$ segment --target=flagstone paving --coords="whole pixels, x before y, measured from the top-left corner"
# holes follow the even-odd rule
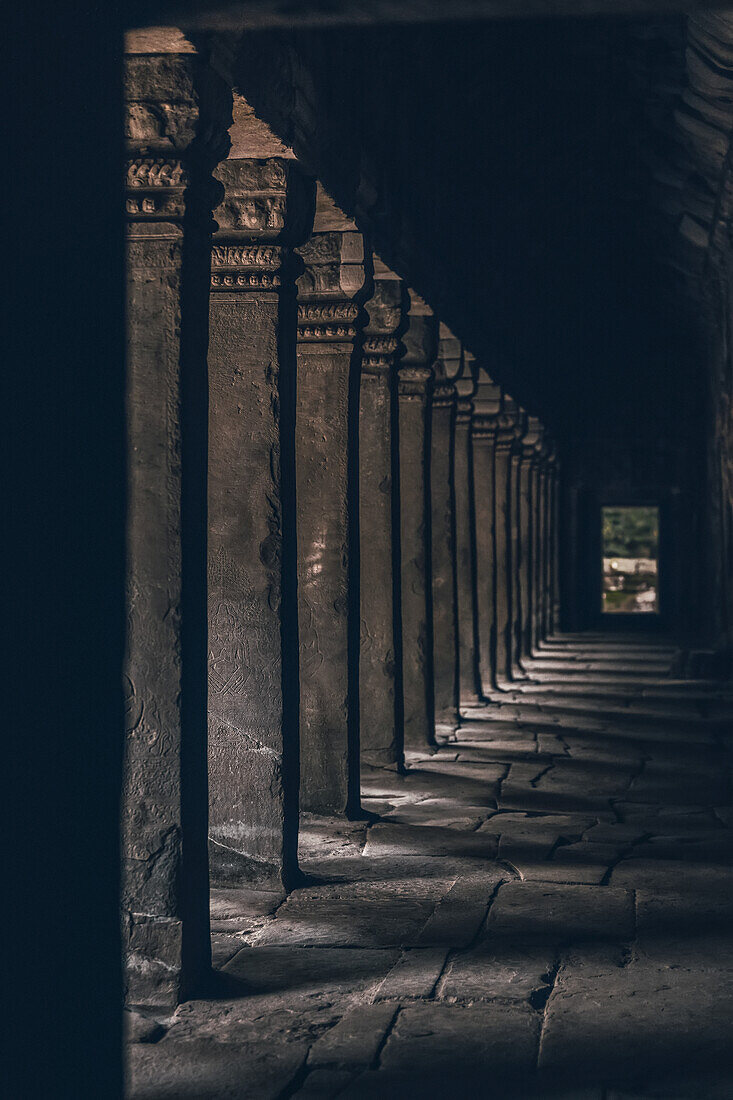
[[[365,820],[349,822],[303,816],[301,843],[302,885],[287,898],[239,889],[216,890],[212,899],[212,936],[215,970],[210,999],[187,1002],[171,1015],[129,1013],[129,1096],[135,1100],[277,1100],[281,1098],[540,1097],[590,1100],[733,1098],[733,837],[729,825],[733,698],[719,683],[675,681],[667,674],[674,650],[665,644],[590,635],[554,638],[526,667],[529,677],[485,706],[468,708],[459,729],[433,753],[409,754],[407,774],[368,768],[363,776]]]

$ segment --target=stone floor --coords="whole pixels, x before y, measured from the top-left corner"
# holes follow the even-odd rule
[[[217,985],[211,1000],[184,1003],[171,1018],[130,1016],[130,1096],[137,1100],[236,1100],[240,1098],[545,1097],[585,1100],[733,1097],[733,882],[728,753],[733,699],[716,684],[673,681],[668,674],[672,649],[641,640],[586,635],[556,639],[527,668],[528,678],[490,707],[467,710],[460,730],[433,755],[411,755],[407,776],[377,769],[364,775],[364,803],[374,820],[346,823],[307,817],[302,826],[302,865],[308,879],[286,901],[236,890],[215,892],[212,916]]]

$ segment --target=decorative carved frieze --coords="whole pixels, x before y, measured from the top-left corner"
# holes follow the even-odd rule
[[[298,308],[298,339],[305,341],[337,341],[353,339],[357,334],[356,322],[359,316],[359,308],[355,303],[348,301],[328,301],[319,303],[315,302],[299,303]]]
[[[212,251],[211,290],[275,290],[281,286],[281,270],[284,250],[280,246],[259,244],[229,245],[214,244]]]
[[[398,350],[400,343],[396,337],[367,335],[364,340],[362,362],[362,372],[366,374],[386,374],[391,370],[395,355]]]

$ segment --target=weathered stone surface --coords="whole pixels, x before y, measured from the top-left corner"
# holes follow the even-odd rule
[[[317,995],[332,998],[338,993],[359,992],[376,989],[399,957],[398,951],[388,949],[362,950],[356,951],[331,947],[323,947],[316,951],[291,944],[285,947],[266,945],[242,949],[223,969],[224,974],[241,982],[249,997],[288,993],[306,997]]]
[[[427,426],[428,393],[437,346],[437,321],[429,307],[411,290],[408,326],[403,338],[405,352],[399,366],[398,388],[399,425],[401,568],[403,662],[404,730],[405,747],[417,749],[435,744],[433,687],[432,682],[432,622],[429,613],[428,590],[430,582],[429,505],[427,494],[429,463],[426,432]]]
[[[471,446],[473,477],[473,508],[475,528],[476,560],[476,628],[478,639],[478,660],[480,684],[483,696],[490,697],[493,689],[497,686],[496,671],[497,638],[496,633],[496,588],[497,584],[495,443],[501,396],[500,388],[479,364],[476,376],[477,381],[471,430]]]
[[[381,1045],[397,1011],[396,1006],[384,1003],[361,1004],[355,1007],[317,1041],[311,1049],[308,1058],[309,1065],[320,1066],[340,1066],[366,1068],[376,1061]]]
[[[313,235],[297,251],[305,267],[298,280],[297,400],[296,407],[296,478],[298,562],[298,614],[300,645],[300,799],[303,809],[321,813],[340,812],[358,807],[358,579],[350,540],[353,530],[349,518],[350,501],[358,499],[355,456],[358,444],[358,367],[354,360],[363,321],[359,303],[368,295],[369,267],[362,235],[319,187]]]
[[[476,390],[476,364],[474,355],[464,345],[462,371],[455,383],[457,394],[454,452],[454,488],[456,539],[456,594],[458,618],[458,690],[459,702],[463,707],[481,702],[482,692],[480,677],[480,647],[477,599],[477,557],[475,520],[473,451],[471,439],[471,424],[474,408],[472,399]]]
[[[453,466],[456,401],[455,380],[461,368],[462,351],[460,342],[446,325],[440,323],[431,400],[430,446],[431,564],[433,638],[433,686],[436,729],[442,732],[451,732],[457,724],[459,708],[458,679],[456,568],[456,527]]]
[[[375,1001],[398,999],[402,1000],[424,998],[430,997],[443,970],[447,955],[447,948],[415,947],[404,951],[398,961],[379,986],[374,996]]]
[[[298,703],[283,688],[296,679],[298,658],[294,635],[283,625],[296,620],[297,608],[292,572],[296,552],[294,508],[289,488],[295,478],[295,313],[291,245],[307,232],[315,190],[293,160],[226,160],[217,173],[226,190],[215,215],[219,224],[212,255],[209,361],[208,566],[209,632],[209,804],[210,868],[214,882],[253,881],[285,888],[293,881],[297,868],[298,765]]]
[[[537,940],[548,943],[560,943],[581,940],[605,939],[622,942],[634,938],[633,896],[630,891],[594,885],[574,885],[533,883],[508,883],[502,887],[490,910],[487,929],[491,935],[519,943]]]
[[[407,296],[405,284],[375,256],[374,261],[374,293],[365,306],[369,320],[364,332],[359,410],[359,491],[361,624],[359,653],[360,739],[362,761],[377,764],[398,764],[402,762],[403,745],[401,641],[401,622],[397,614],[401,571],[398,556],[399,543],[396,472],[397,401],[395,364],[401,349],[400,338],[405,325]]]
[[[581,949],[566,956],[547,1007],[539,1067],[581,1077],[589,1073],[611,1082],[635,1077],[641,1064],[649,1071],[668,1072],[673,1065],[688,1071],[693,1066],[707,1067],[721,1058],[729,1059],[733,1029],[730,1022],[733,1002],[729,973],[720,974],[713,968],[704,971],[675,962],[657,961],[635,954],[629,961],[606,949]],[[581,1063],[576,1055],[580,1046],[586,1052]]]
[[[231,119],[231,96],[226,85],[194,51],[181,54],[129,56],[126,65],[125,103],[127,251],[127,426],[128,430],[127,649],[125,669],[126,767],[123,812],[123,927],[130,959],[127,996],[131,1003],[175,1003],[187,987],[201,981],[209,962],[206,848],[206,654],[206,354],[212,189],[211,171],[228,149],[226,129]],[[188,974],[184,973],[181,946],[185,922]]]
[[[555,952],[552,947],[532,946],[516,947],[510,944],[497,943],[488,938],[484,938],[469,950],[451,955],[440,983],[438,995],[442,1000],[474,1001],[479,1000],[494,1000],[528,1002],[533,994],[549,991],[554,968]]]
[[[236,1045],[214,1041],[192,1040],[185,1042],[137,1045],[132,1048],[129,1063],[130,1084],[129,1093],[131,1100],[182,1100],[187,1097],[212,1100],[259,1100],[266,1096],[277,1096],[289,1083],[304,1060],[307,1048],[303,1045],[295,1045],[290,1048],[266,1051],[260,1046]]]
[[[441,1004],[409,1006],[401,1010],[382,1052],[380,1064],[387,1071],[414,1070],[417,1066],[426,1075],[465,1075],[485,1084],[520,1077],[534,1069],[539,1033],[539,1019],[529,1007],[506,1004],[484,1004],[467,1007]]]
[[[457,830],[423,826],[394,825],[379,823],[370,828],[364,855],[370,857],[387,857],[399,855],[430,856],[434,857],[453,856],[488,860],[497,857],[497,837],[486,833],[468,833]]]
[[[490,873],[458,878],[441,900],[420,933],[417,941],[418,945],[449,945],[453,947],[466,947],[474,940],[483,923],[492,897],[498,884],[505,876],[493,868]]]

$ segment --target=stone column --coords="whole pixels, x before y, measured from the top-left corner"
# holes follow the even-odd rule
[[[314,187],[292,160],[275,158],[224,160],[216,173],[226,192],[215,214],[218,226],[212,254],[209,365],[209,850],[212,881],[231,883],[255,882],[268,889],[289,889],[297,872],[299,758],[294,439],[295,431],[296,333],[295,273],[291,246],[305,237],[312,222]]]
[[[227,150],[231,103],[229,90],[196,53],[128,57],[126,95],[128,262],[128,649],[125,673],[127,700],[127,749],[123,833],[123,925],[128,947],[128,998],[131,1003],[171,1004],[192,993],[210,965],[208,904],[206,658],[207,618],[206,548],[207,542],[207,355],[212,201],[216,195],[210,172]]]
[[[514,512],[512,494],[513,486],[512,467],[519,422],[519,409],[512,397],[502,394],[502,410],[496,435],[495,451],[496,489],[495,522],[496,586],[495,604],[496,612],[496,680],[500,688],[513,680],[514,622],[514,565],[512,517]]]
[[[523,442],[527,428],[527,414],[521,407],[517,406],[518,425],[511,453],[511,494],[510,501],[511,513],[509,518],[511,542],[512,622],[512,666],[514,679],[526,679],[526,672],[522,664],[522,623],[523,615],[521,574],[523,566],[522,557],[522,521],[521,508],[522,490],[520,474],[523,452]]]
[[[541,573],[541,558],[542,554],[541,535],[542,524],[541,501],[542,497],[541,488],[542,475],[541,473],[546,451],[543,433],[536,445],[530,468],[532,544],[532,594],[531,643],[533,652],[538,649],[541,638],[541,602],[542,596]]]
[[[542,639],[547,638],[552,632],[553,581],[552,560],[553,538],[552,526],[553,522],[552,513],[553,482],[556,453],[554,443],[550,442],[549,447],[549,452],[543,468],[542,490],[543,494],[542,505],[543,516],[542,523],[543,527],[542,572],[543,598],[541,608],[542,619],[541,623]]]
[[[533,511],[533,470],[537,448],[541,439],[542,428],[539,419],[529,416],[527,430],[522,443],[522,456],[519,473],[521,486],[520,493],[521,555],[520,580],[522,596],[522,615],[521,638],[522,654],[526,657],[533,656],[533,637],[532,626],[536,596],[534,582],[535,549],[534,538],[536,522]]]
[[[367,764],[399,767],[403,764],[402,661],[401,621],[395,610],[400,606],[399,515],[396,506],[395,462],[397,409],[395,363],[401,349],[400,338],[406,322],[407,297],[405,284],[375,256],[374,261],[374,294],[365,306],[369,321],[365,329],[359,405],[359,476],[361,624],[359,667],[361,760]]]
[[[536,545],[537,549],[536,574],[536,586],[537,596],[535,618],[535,645],[540,646],[546,635],[546,600],[547,596],[546,583],[547,537],[547,461],[550,451],[550,445],[546,436],[536,467],[536,492],[535,513],[537,517]]]
[[[501,406],[501,389],[490,378],[483,368],[479,367],[471,430],[476,552],[477,631],[480,682],[483,696],[488,698],[497,686],[497,661],[496,603],[497,581],[496,536],[496,482],[495,449],[498,418]]]
[[[316,813],[357,813],[359,806],[359,702],[358,679],[360,607],[358,565],[358,413],[362,318],[360,304],[368,292],[363,236],[319,186],[314,231],[309,240],[297,250],[305,269],[298,279],[297,401],[296,412],[296,470],[300,660],[301,808]]]
[[[551,539],[550,556],[551,568],[550,587],[551,611],[549,629],[551,634],[557,632],[560,628],[560,566],[559,562],[560,548],[560,463],[556,456],[552,469],[551,492]]]
[[[476,391],[476,373],[474,356],[464,347],[461,374],[455,383],[457,394],[454,454],[454,484],[456,535],[456,590],[458,621],[458,679],[459,705],[477,705],[483,702],[479,668],[476,572],[476,541],[474,495],[473,452],[471,441],[471,429],[474,406],[473,397]]]
[[[433,374],[432,366],[437,350],[437,322],[429,307],[411,291],[407,330],[403,339],[405,351],[398,370],[402,628],[403,654],[404,741],[406,748],[416,751],[435,744],[432,663],[432,611],[430,593],[429,433],[427,413],[429,388]]]
[[[453,474],[456,397],[455,380],[461,369],[461,343],[442,322],[439,327],[438,352],[434,367],[435,374],[431,402],[430,463],[431,513],[431,573],[433,616],[433,683],[436,732],[448,735],[455,731],[459,717],[455,533],[455,504]]]

